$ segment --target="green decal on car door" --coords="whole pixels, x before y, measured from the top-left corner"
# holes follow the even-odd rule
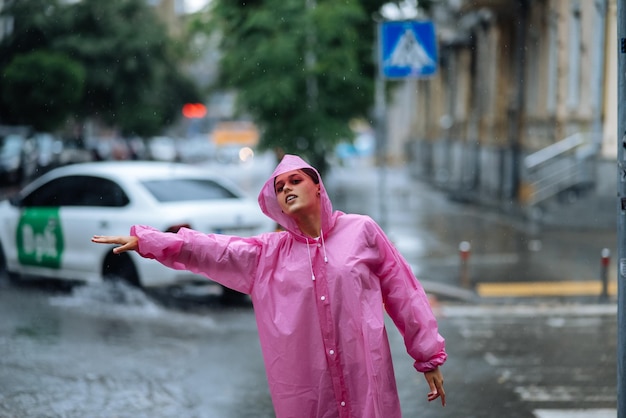
[[[18,259],[21,264],[53,268],[59,268],[61,264],[61,257],[64,245],[59,214],[59,208],[30,208],[23,210],[16,232],[16,240],[18,252]]]

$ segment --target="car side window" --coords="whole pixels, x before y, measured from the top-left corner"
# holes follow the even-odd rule
[[[206,179],[184,179],[155,180],[145,181],[142,183],[159,202],[176,202],[205,200],[228,199],[233,199],[238,197],[234,193],[216,182]]]
[[[55,179],[43,185],[25,197],[22,201],[22,206],[27,207],[89,206],[94,207],[123,207],[129,203],[128,197],[118,184],[110,180],[93,176],[77,176],[68,176]]]

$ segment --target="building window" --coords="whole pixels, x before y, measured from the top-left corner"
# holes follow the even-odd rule
[[[580,1],[578,0],[572,0],[569,29],[569,37],[568,41],[569,45],[568,52],[569,52],[568,63],[568,94],[567,105],[570,110],[574,110],[578,108],[580,99],[580,84],[581,62],[581,35],[582,31]]]
[[[558,56],[559,52],[558,43],[558,16],[552,9],[549,14],[548,31],[548,52],[547,85],[547,97],[546,108],[549,115],[553,115],[556,113],[557,105],[558,77]]]
[[[595,11],[593,28],[596,28],[593,35],[591,69],[591,79],[590,88],[591,92],[590,96],[591,108],[595,109],[598,122],[601,116],[604,82],[605,54],[605,28],[606,2],[596,0],[594,10]]]

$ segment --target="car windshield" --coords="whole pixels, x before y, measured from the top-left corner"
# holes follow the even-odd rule
[[[239,196],[214,181],[201,179],[165,179],[159,180],[142,181],[142,183],[158,201],[163,202],[190,201],[226,199],[238,198]]]

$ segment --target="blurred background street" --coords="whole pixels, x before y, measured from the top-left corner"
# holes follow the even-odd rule
[[[335,168],[328,181],[335,196],[335,207],[350,212],[365,212],[384,224],[388,233],[412,265],[417,276],[421,280],[482,291],[494,290],[489,295],[502,297],[523,295],[514,293],[527,291],[509,287],[503,286],[501,295],[496,293],[495,283],[546,282],[561,282],[561,292],[556,292],[552,296],[568,295],[568,286],[577,281],[580,287],[579,296],[599,297],[602,274],[602,253],[605,248],[612,254],[616,253],[617,237],[616,228],[554,227],[537,224],[513,212],[509,213],[482,205],[469,204],[456,200],[454,195],[413,179],[404,168],[387,169],[382,183],[376,171],[356,168]],[[609,292],[615,293],[616,263],[610,260],[607,275]],[[460,248],[464,242],[469,246],[465,255]],[[537,284],[535,294],[541,295],[541,285]],[[591,285],[589,290],[583,290],[582,282]]]
[[[601,247],[614,245],[614,231],[532,230],[521,220],[480,207],[450,200],[445,194],[407,176],[403,169],[388,172],[383,194],[389,207],[385,227],[424,282],[447,342],[450,359],[444,367],[449,403],[445,408],[426,402],[427,386],[416,372],[392,323],[388,323],[404,416],[445,417],[615,417],[616,306],[613,296],[602,302],[596,290],[571,297],[553,294],[528,297],[513,292],[484,297],[475,291],[477,282],[564,282],[599,280]],[[45,282],[15,286],[3,279],[0,283],[0,363],[0,416],[9,418],[37,416],[62,417],[165,417],[231,418],[273,416],[251,306],[226,307],[213,297],[182,296],[168,301],[129,287],[111,288],[109,284],[82,286],[67,291]],[[324,180],[338,208],[380,216],[376,172],[369,167],[333,168]],[[253,167],[219,166],[234,181],[243,185],[265,178],[274,166],[271,157]],[[471,243],[469,286],[461,282],[458,244],[465,239]],[[584,247],[572,237],[587,236]]]
[[[267,0],[248,2],[213,0],[0,0],[0,418],[269,418],[273,416],[250,300],[214,284],[172,274],[166,279],[127,257],[110,258],[89,242],[90,234],[124,230],[131,215],[151,215],[164,231],[200,223],[206,232],[265,230],[253,199],[284,153],[297,154],[319,169],[336,210],[369,215],[386,231],[425,288],[448,344],[449,359],[444,368],[449,403],[445,408],[426,402],[427,384],[415,371],[393,324],[388,328],[404,416],[408,417],[492,418],[614,418],[619,407],[617,357],[624,358],[623,329],[618,329],[618,225],[626,212],[617,213],[617,195],[626,180],[619,154],[618,123],[620,0],[353,0]],[[253,210],[208,217],[197,201],[198,189],[173,182],[172,173],[162,168],[158,185],[146,188],[141,172],[119,176],[121,164],[130,161],[195,165],[213,176],[207,189]],[[214,198],[205,198],[205,208],[224,208]],[[111,163],[108,173],[84,162]],[[34,181],[43,183],[9,202]]]

